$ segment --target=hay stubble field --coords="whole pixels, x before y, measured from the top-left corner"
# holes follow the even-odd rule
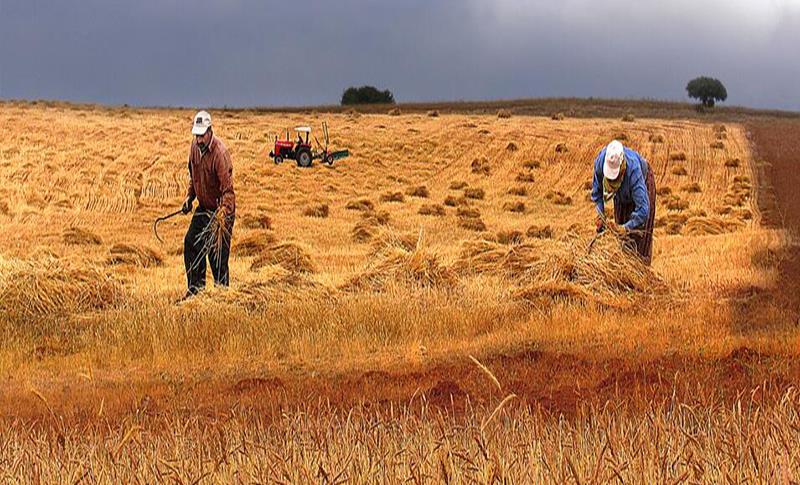
[[[152,220],[179,207],[186,189],[190,111],[142,110],[2,103],[0,113],[6,139],[0,151],[3,204],[0,208],[1,410],[2,470],[46,481],[159,479],[228,481],[453,480],[700,481],[798,479],[800,456],[789,443],[798,441],[798,312],[780,296],[794,235],[773,221],[763,160],[756,155],[747,123],[667,119],[591,119],[455,114],[353,114],[213,112],[216,133],[232,153],[237,204],[230,290],[213,289],[185,304],[173,304],[185,289],[181,248],[188,217],[161,224],[162,246],[152,235]],[[611,234],[592,245],[594,210],[588,199],[591,163],[598,150],[614,137],[642,153],[654,168],[659,191],[653,267],[647,269],[624,256]],[[332,167],[275,166],[266,156],[275,133],[302,123],[316,127],[328,121],[334,148],[349,148],[353,156]]]

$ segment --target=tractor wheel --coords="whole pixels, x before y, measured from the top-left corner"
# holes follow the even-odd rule
[[[296,158],[298,166],[306,168],[311,166],[312,160],[311,153],[307,150],[303,150],[298,153]]]
[[[279,155],[276,155],[274,158],[274,162],[276,165],[280,165],[283,161],[283,157]]]

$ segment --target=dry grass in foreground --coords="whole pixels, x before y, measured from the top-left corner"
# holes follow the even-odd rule
[[[142,415],[118,426],[98,426],[77,430],[58,426],[30,428],[12,423],[0,423],[0,473],[25,482],[64,483],[148,483],[168,481],[179,483],[394,483],[398,482],[489,483],[792,483],[800,477],[800,398],[793,388],[774,403],[742,398],[730,408],[714,404],[692,405],[672,400],[649,403],[645,411],[630,412],[623,403],[585,411],[570,421],[517,404],[512,395],[490,407],[474,407],[458,417],[426,406],[423,396],[405,407],[375,412],[359,406],[348,411],[287,412],[274,422],[238,411],[216,418]]]

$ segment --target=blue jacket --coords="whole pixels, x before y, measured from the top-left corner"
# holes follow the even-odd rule
[[[637,229],[643,227],[648,217],[650,209],[645,177],[649,167],[647,161],[635,151],[625,147],[624,151],[627,167],[620,187],[614,196],[614,205],[634,203],[635,207],[629,221],[624,222],[623,227],[627,230]],[[603,168],[606,148],[602,148],[594,162],[593,188],[591,198],[600,214],[604,214],[603,183]]]

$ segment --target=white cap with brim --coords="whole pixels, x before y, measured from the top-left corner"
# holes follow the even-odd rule
[[[622,143],[614,139],[607,147],[606,149],[603,168],[603,173],[606,178],[610,180],[614,180],[619,176],[620,168],[624,159],[624,149]]]
[[[209,113],[205,111],[200,111],[195,115],[192,130],[192,135],[201,135],[205,134],[207,130],[211,127],[211,117]]]

